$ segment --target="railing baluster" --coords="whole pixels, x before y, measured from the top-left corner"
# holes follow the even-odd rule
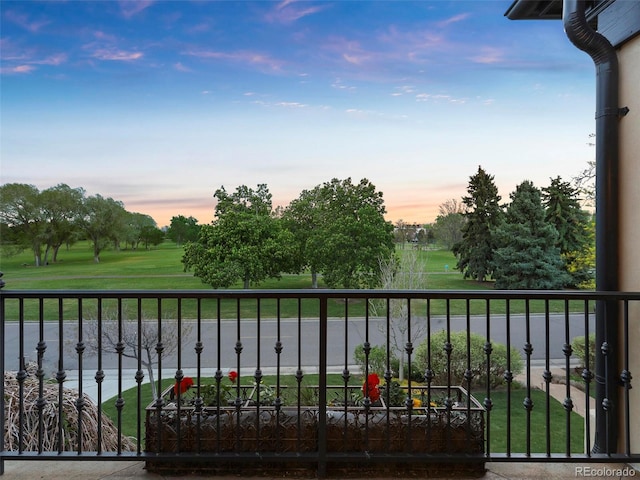
[[[97,450],[98,454],[102,454],[102,429],[103,431],[102,414],[103,384],[105,376],[103,368],[102,329],[103,331],[103,308],[102,297],[98,297],[97,302],[97,362],[97,368],[95,376],[97,387],[98,424],[97,429]]]
[[[483,349],[485,353],[487,369],[486,374],[486,395],[483,404],[486,410],[486,426],[487,438],[486,440],[487,450],[490,451],[491,445],[491,414],[493,403],[491,396],[491,356],[493,349],[491,341],[491,319],[490,300],[486,298],[485,303],[486,341]]]
[[[23,453],[24,449],[25,425],[24,406],[24,382],[27,378],[27,374],[25,369],[24,342],[25,337],[24,330],[25,321],[24,302],[21,298],[19,308],[19,339],[18,372],[16,378],[18,383],[19,415],[18,433],[19,437],[18,442],[18,449],[19,453]],[[62,430],[62,422],[59,420],[58,427],[60,433]],[[59,401],[58,404],[61,412],[62,401]],[[62,354],[60,352],[59,357],[61,358]],[[60,341],[59,343],[59,348],[61,349]],[[62,320],[60,320],[61,325]]]
[[[328,325],[328,300],[326,296],[320,297],[319,314],[319,357],[318,361],[319,365],[318,422],[318,464],[317,475],[320,479],[326,477],[327,471],[327,398],[326,394],[327,382],[327,347]]]
[[[507,433],[506,437],[506,454],[509,458],[511,455],[511,412],[512,386],[513,378],[511,352],[511,307],[510,300],[508,297],[505,301],[506,317],[505,315],[506,345],[506,370],[504,376],[507,385],[506,400],[506,429]]]
[[[526,396],[523,402],[524,407],[526,411],[526,453],[527,457],[531,457],[531,412],[534,406],[534,404],[531,398],[531,357],[533,350],[533,346],[531,342],[530,315],[530,304],[529,299],[525,299],[525,333],[526,339],[524,347],[524,351],[526,356]]]
[[[344,365],[342,375],[344,389],[343,394],[343,444],[346,449],[348,442],[348,386],[350,375],[348,365],[349,353],[348,349],[349,319],[349,313],[348,306],[349,302],[348,298],[345,298],[344,305],[344,331],[343,335],[344,339],[343,345],[344,351]]]
[[[566,420],[565,424],[566,434],[566,447],[565,452],[566,456],[571,456],[572,451],[571,444],[571,416],[573,409],[573,401],[571,397],[571,375],[570,358],[573,352],[572,349],[570,337],[570,307],[569,300],[565,299],[564,307],[565,337],[565,341],[563,347],[563,353],[565,356],[565,399],[563,403],[563,406],[566,412]],[[588,404],[584,415],[589,415]]]
[[[584,396],[586,408],[585,417],[585,425],[586,455],[591,456],[592,445],[591,444],[591,423],[590,400],[590,390],[591,382],[593,378],[593,374],[590,369],[590,344],[589,337],[590,333],[589,322],[589,300],[584,300],[584,324],[585,346],[585,365],[581,375],[585,383],[585,389]]]
[[[177,343],[176,347],[177,357],[177,361],[175,377],[177,389],[176,396],[176,409],[177,413],[176,426],[176,452],[182,452],[182,436],[181,432],[182,422],[182,397],[185,389],[186,381],[183,385],[184,377],[184,373],[182,369],[182,348],[181,333],[182,329],[181,306],[181,298],[177,298],[177,326],[176,339]]]
[[[56,380],[58,384],[58,426],[58,453],[62,453],[64,450],[64,427],[64,413],[63,409],[64,401],[64,382],[66,378],[66,373],[64,369],[64,330],[63,326],[64,322],[64,306],[63,299],[61,296],[58,300],[58,369],[56,373]]]
[[[550,323],[549,300],[545,298],[545,369],[543,373],[543,377],[545,384],[545,426],[546,454],[549,458],[551,455],[551,417],[550,413],[551,407],[551,395],[550,386],[552,378],[552,374],[550,370],[550,336],[549,325]]]
[[[137,369],[135,377],[137,388],[137,416],[136,429],[137,433],[136,448],[137,452],[141,454],[142,448],[142,437],[143,439],[142,425],[143,419],[141,418],[142,412],[142,383],[145,376],[142,367],[142,354],[143,349],[142,344],[143,338],[143,331],[142,327],[143,319],[142,298],[137,297],[137,337],[136,348],[139,353],[137,356]]]
[[[630,397],[631,381],[632,377],[630,372],[629,357],[629,300],[623,300],[623,335],[622,339],[623,343],[623,363],[624,363],[620,378],[624,388],[624,405],[623,403],[625,432],[624,431],[625,453],[627,456],[631,456],[631,436],[630,407]]]
[[[83,307],[82,298],[78,298],[78,341],[76,345],[76,351],[78,355],[78,396],[76,402],[76,407],[78,414],[77,424],[78,426],[78,443],[77,450],[80,455],[83,450],[82,440],[83,438],[83,418],[85,401],[83,394],[83,354],[85,349],[85,345],[83,341]]]
[[[202,415],[204,402],[202,396],[202,372],[201,368],[202,364],[202,353],[204,348],[202,340],[202,298],[196,298],[196,342],[194,348],[196,355],[196,396],[194,404],[194,409],[196,417],[196,449],[197,453],[201,453],[202,449]]]
[[[42,454],[44,450],[43,441],[44,443],[44,420],[43,415],[44,409],[47,403],[45,399],[44,392],[45,375],[44,368],[44,357],[47,346],[45,341],[44,324],[44,299],[40,298],[38,302],[39,341],[37,347],[37,364],[38,366],[36,374],[38,381],[39,394],[36,404],[38,412],[38,453]]]

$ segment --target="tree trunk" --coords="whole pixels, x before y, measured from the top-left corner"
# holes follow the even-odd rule
[[[146,366],[149,377],[150,385],[151,387],[152,397],[154,400],[158,398],[157,393],[157,389],[154,378],[153,370],[153,366],[151,358],[151,353],[147,347],[145,350],[147,355],[148,361],[146,362]]]
[[[250,282],[249,278],[245,278],[244,281],[243,288],[245,289],[249,289],[250,283]]]
[[[53,251],[52,258],[52,262],[55,263],[57,262],[57,256],[61,245],[59,244],[54,246]]]
[[[313,289],[317,289],[318,287],[318,276],[316,271],[312,271],[311,273],[312,281],[312,287]]]

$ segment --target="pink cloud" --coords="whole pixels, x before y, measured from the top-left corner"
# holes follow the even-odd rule
[[[502,62],[504,59],[504,51],[498,48],[490,47],[482,47],[481,52],[477,55],[471,57],[471,60],[476,63],[485,64],[493,64]]]
[[[283,65],[282,61],[275,59],[268,55],[250,51],[225,52],[197,50],[190,51],[184,52],[184,54],[200,58],[211,59],[215,59],[252,65],[256,65],[262,67],[266,67],[271,70],[275,71],[280,70]]]
[[[465,20],[470,17],[470,13],[463,13],[459,14],[439,22],[437,24],[438,27],[443,28],[449,25]]]
[[[176,70],[183,72],[191,72],[193,71],[189,68],[183,65],[181,62],[178,62],[173,65]]]
[[[63,64],[67,61],[67,54],[63,53],[58,53],[60,54],[55,54],[45,58],[41,60],[36,60],[29,62],[33,64],[47,65],[51,65],[55,66]]]
[[[325,6],[310,6],[307,4],[302,5],[294,0],[285,0],[281,2],[266,15],[266,20],[270,22],[287,24],[292,23],[306,16],[317,13],[325,9]]]
[[[120,50],[106,49],[98,49],[91,55],[95,58],[100,60],[115,61],[131,61],[139,59],[143,57],[143,53],[139,52],[129,52]]]
[[[119,3],[122,15],[127,19],[131,18],[142,11],[151,6],[154,2],[151,0],[120,0]]]
[[[41,28],[51,22],[47,20],[32,20],[26,15],[10,10],[4,12],[4,17],[8,20],[17,25],[33,33],[37,33]]]
[[[37,68],[32,65],[18,65],[20,66],[10,67],[4,67],[1,69],[1,73],[4,74],[26,74],[30,73],[36,69]]]

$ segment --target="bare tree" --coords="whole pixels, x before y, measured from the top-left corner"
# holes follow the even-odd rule
[[[425,289],[427,285],[427,275],[425,262],[421,259],[416,250],[404,251],[401,257],[392,256],[391,258],[379,260],[381,280],[381,288],[389,290],[412,290]],[[401,382],[404,378],[404,367],[407,342],[415,343],[419,339],[423,337],[426,331],[424,322],[419,322],[414,316],[409,324],[409,299],[390,299],[389,304],[390,323],[388,335],[392,352],[399,359],[399,378]],[[372,303],[372,310],[375,316],[386,315],[386,304]],[[380,329],[385,329],[386,325],[381,325]]]
[[[454,245],[463,239],[462,229],[466,222],[464,215],[466,207],[462,202],[455,199],[450,199],[439,205],[439,214],[433,227],[436,238],[448,249],[452,249]]]
[[[596,165],[595,161],[588,161],[588,166],[572,179],[576,188],[583,196],[582,203],[586,206],[594,207],[595,203],[595,175]]]
[[[89,355],[97,355],[99,351],[103,354],[119,354],[120,350],[123,357],[139,360],[143,367],[146,368],[152,392],[152,398],[158,398],[158,393],[153,368],[157,364],[158,356],[156,348],[159,342],[158,333],[158,319],[139,318],[140,326],[136,315],[133,319],[124,311],[120,320],[116,312],[107,310],[103,312],[101,322],[96,318],[85,319],[83,323],[83,341],[85,345],[85,353]],[[171,355],[178,347],[179,336],[188,336],[192,329],[192,324],[182,324],[180,333],[178,332],[176,323],[170,319],[163,319],[161,332],[162,356]],[[76,346],[68,342],[67,348]]]

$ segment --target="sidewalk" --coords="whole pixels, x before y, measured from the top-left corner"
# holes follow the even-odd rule
[[[15,480],[148,480],[168,480],[210,478],[221,480],[236,480],[240,478],[251,478],[257,480],[275,480],[283,477],[268,476],[248,477],[234,475],[214,476],[208,477],[201,475],[182,475],[176,476],[147,473],[144,467],[144,462],[98,462],[6,461],[4,474],[0,479]],[[482,478],[489,480],[551,480],[574,479],[583,477],[596,478],[600,480],[616,480],[640,477],[640,471],[623,464],[602,464],[598,463],[584,464],[552,463],[500,463],[486,463],[487,472]],[[372,480],[372,477],[349,477],[349,480]],[[380,480],[390,480],[380,476]],[[460,479],[465,477],[454,477]]]

